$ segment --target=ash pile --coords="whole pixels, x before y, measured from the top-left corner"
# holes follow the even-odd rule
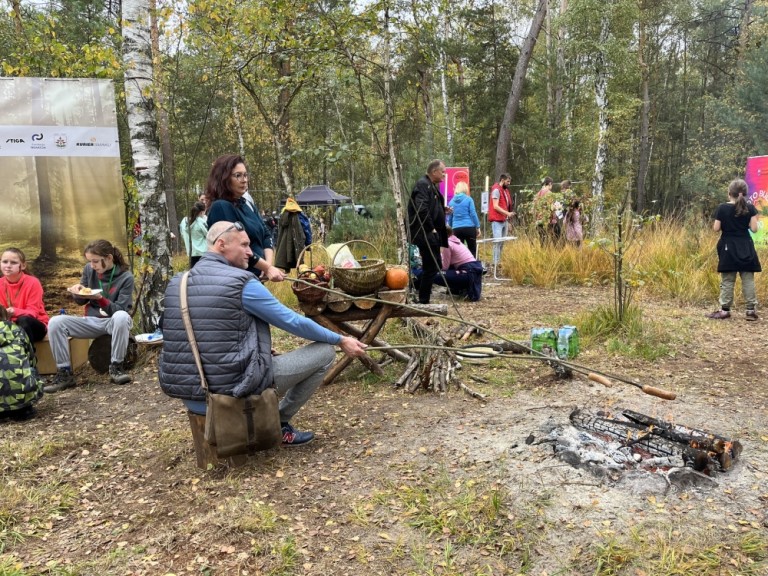
[[[717,476],[733,469],[742,453],[742,444],[737,440],[729,439],[717,434],[658,419],[630,410],[615,412],[598,411],[594,412],[577,408],[571,412],[568,425],[560,425],[550,420],[542,428],[545,437],[537,439],[533,434],[528,437],[527,444],[551,444],[557,457],[572,466],[589,471],[598,477],[608,481],[619,481],[628,473],[662,474],[670,484],[699,485],[712,485]]]

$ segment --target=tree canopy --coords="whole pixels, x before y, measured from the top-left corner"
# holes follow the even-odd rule
[[[282,198],[311,184],[326,183],[361,202],[389,197],[395,176],[406,191],[434,156],[470,168],[475,192],[496,172],[496,148],[515,71],[539,3],[532,0],[446,3],[441,1],[351,3],[342,1],[272,0],[198,0],[185,3],[158,3],[155,13],[160,32],[159,50],[154,54],[156,102],[167,114],[179,213],[184,213],[203,184],[212,160],[223,152],[243,152],[255,176],[250,191],[265,210],[275,209]],[[618,201],[631,188],[634,205],[652,212],[705,211],[721,197],[728,179],[742,174],[747,156],[765,154],[768,80],[765,0],[610,0],[563,0],[549,3],[545,22],[525,70],[518,111],[511,123],[507,164],[516,190],[535,188],[543,176],[573,180],[578,194],[591,193],[599,141],[605,146],[604,178],[606,202]],[[110,77],[122,82],[120,5],[107,0],[79,0],[65,4],[14,2],[0,16],[1,75],[10,76]],[[604,103],[596,95],[596,81],[602,74],[606,83]],[[388,114],[391,119],[392,150],[386,140]],[[385,81],[389,82],[391,103],[385,103]],[[391,171],[393,153],[400,171]]]

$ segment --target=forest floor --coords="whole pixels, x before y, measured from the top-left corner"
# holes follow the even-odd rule
[[[317,439],[308,446],[268,451],[249,458],[245,466],[204,471],[196,467],[187,415],[180,402],[164,396],[157,383],[158,348],[144,348],[130,385],[116,386],[87,366],[78,372],[79,387],[42,398],[35,420],[2,424],[0,508],[0,574],[102,575],[106,574],[435,575],[505,574],[556,575],[767,574],[768,432],[765,344],[768,339],[768,317],[748,324],[741,313],[726,321],[706,320],[707,309],[639,297],[645,315],[657,327],[652,336],[667,352],[653,361],[611,352],[606,344],[583,342],[579,363],[677,392],[676,401],[663,401],[622,383],[608,389],[577,374],[570,380],[556,380],[552,369],[542,364],[501,359],[463,366],[461,379],[488,398],[483,402],[455,389],[442,396],[422,391],[411,395],[391,386],[405,365],[388,365],[386,379],[375,378],[355,362],[334,384],[321,388],[294,421],[295,426],[316,431]],[[552,422],[566,424],[573,407],[616,410],[626,408],[740,440],[745,450],[731,471],[687,486],[668,484],[661,471],[612,480],[569,465],[553,456],[551,445],[525,442]],[[610,302],[611,293],[604,288],[569,287],[550,290],[491,282],[479,303],[460,302],[450,315],[488,323],[493,331],[515,340],[526,340],[531,328],[571,323],[576,314]],[[409,338],[399,324],[391,321],[383,337],[393,344]],[[286,351],[297,341],[278,334],[275,347]]]

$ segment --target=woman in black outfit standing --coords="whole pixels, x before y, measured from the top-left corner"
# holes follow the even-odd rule
[[[720,309],[708,315],[709,319],[726,319],[731,317],[731,309],[733,305],[734,290],[737,272],[741,278],[743,295],[746,303],[746,320],[757,321],[754,273],[762,270],[750,232],[757,232],[758,226],[757,209],[746,201],[748,190],[746,182],[738,178],[730,183],[728,191],[728,202],[721,204],[715,212],[713,229],[722,233],[717,245],[718,259],[718,271],[721,275],[720,292]]]

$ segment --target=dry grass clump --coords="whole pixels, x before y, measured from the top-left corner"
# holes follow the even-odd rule
[[[719,235],[711,230],[708,224],[688,225],[671,220],[650,223],[634,230],[624,242],[623,272],[625,280],[637,291],[652,296],[672,299],[681,303],[699,305],[709,302],[716,303],[720,279],[717,270],[716,246]],[[503,250],[499,275],[509,278],[518,284],[550,288],[559,285],[594,285],[611,284],[614,280],[614,253],[616,248],[609,229],[599,238],[588,238],[580,248],[564,243],[541,242],[538,236],[521,232],[516,240],[507,242]],[[483,244],[478,257],[487,262],[492,260],[490,243]],[[759,301],[768,300],[768,284],[757,281]],[[768,264],[768,247],[757,246],[761,261]],[[741,291],[737,285],[737,296]]]

